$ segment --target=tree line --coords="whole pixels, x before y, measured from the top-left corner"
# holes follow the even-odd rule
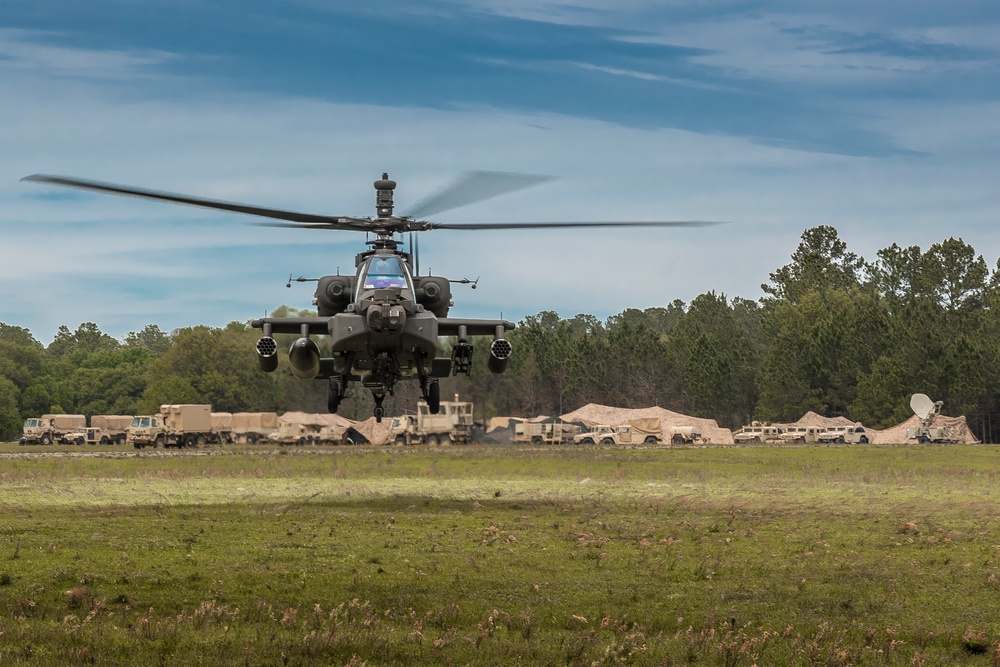
[[[713,420],[734,429],[753,420],[793,421],[809,410],[828,416],[845,415],[876,429],[896,424],[910,417],[909,397],[919,391],[944,402],[944,414],[967,416],[971,430],[985,441],[996,442],[1000,425],[994,423],[1000,388],[992,379],[1000,376],[1000,264],[991,272],[982,256],[961,239],[950,238],[928,248],[888,246],[869,261],[849,251],[833,226],[807,228],[788,264],[771,273],[757,302],[707,291],[686,304],[678,299],[658,308],[628,309],[603,321],[588,313],[565,318],[550,310],[526,317],[509,336],[515,351],[506,374],[494,376],[485,369],[489,339],[476,340],[473,376],[442,380],[442,399],[455,393],[476,403],[477,416],[562,414],[591,402],[622,407],[659,406]],[[73,332],[63,325],[47,347],[20,326],[0,323],[0,440],[15,439],[25,418],[51,412],[94,414],[150,414],[162,403],[211,403],[215,411],[325,411],[326,383],[294,379],[285,362],[271,375],[258,371],[253,346],[260,332],[236,321],[223,328],[198,326],[165,333],[153,324],[118,341],[87,322]],[[385,405],[390,414],[414,408],[418,394],[415,383],[401,383]],[[371,400],[354,384],[340,413],[361,420],[371,415]],[[308,313],[281,306],[274,316],[300,316]],[[288,335],[278,346],[285,351],[293,337]]]

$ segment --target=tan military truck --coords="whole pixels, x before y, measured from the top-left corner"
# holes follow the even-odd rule
[[[471,441],[473,426],[473,403],[458,401],[457,395],[455,401],[441,401],[438,414],[431,414],[427,403],[422,400],[418,401],[416,414],[401,415],[392,419],[389,430],[390,441],[397,445],[428,444],[432,445],[453,443],[458,444],[466,444]]]
[[[594,444],[598,443],[608,445],[613,444],[620,445],[641,443],[646,444],[663,443],[659,418],[644,419],[630,420],[628,424],[615,426],[605,425],[600,425],[588,432],[580,434],[574,437],[574,443],[579,444]]]
[[[161,405],[159,414],[134,417],[129,429],[127,442],[139,449],[149,446],[158,447],[191,447],[220,442],[220,437],[212,428],[211,406],[206,404],[181,404],[177,405]]]
[[[58,442],[66,435],[84,430],[87,426],[85,415],[46,414],[38,418],[29,418],[24,423],[20,445],[34,444],[50,445],[54,442]]]
[[[778,437],[777,442],[784,444],[797,444],[816,443],[818,434],[822,429],[817,427],[795,426],[790,426],[783,429],[783,431]]]
[[[859,425],[850,426],[829,427],[821,431],[817,434],[817,442],[822,443],[835,443],[868,444],[870,439],[864,428]]]
[[[514,433],[511,439],[511,443],[530,444],[574,444],[574,437],[580,433],[582,429],[579,425],[562,422],[519,422],[514,425]]]
[[[783,433],[783,429],[779,427],[758,422],[754,422],[749,425],[741,428],[733,434],[734,443],[738,444],[778,442]]]

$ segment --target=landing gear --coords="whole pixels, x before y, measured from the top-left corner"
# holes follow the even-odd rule
[[[329,378],[328,393],[328,411],[332,414],[336,414],[339,407],[339,403],[345,394],[345,383],[342,375],[334,375]]]
[[[384,412],[382,405],[384,398],[384,394],[378,393],[373,392],[373,396],[375,403],[374,415],[377,423],[381,423]]]
[[[440,387],[437,379],[431,379],[428,383],[425,399],[428,405],[428,409],[431,414],[438,414],[440,410]]]

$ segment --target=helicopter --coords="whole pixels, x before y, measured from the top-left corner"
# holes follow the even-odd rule
[[[318,309],[315,317],[263,317],[250,323],[262,333],[255,346],[259,368],[268,373],[278,368],[278,346],[274,334],[297,334],[287,353],[292,372],[297,378],[327,380],[328,411],[335,414],[351,382],[360,382],[372,393],[376,421],[384,417],[383,401],[401,379],[416,379],[431,414],[440,411],[440,379],[453,375],[471,375],[473,354],[472,336],[492,336],[486,367],[495,374],[505,372],[514,349],[505,336],[516,324],[505,320],[449,318],[449,310],[453,305],[450,283],[472,283],[473,290],[478,280],[451,280],[441,276],[421,275],[412,234],[432,230],[506,230],[551,228],[638,227],[698,227],[721,223],[705,221],[667,221],[435,223],[421,218],[542,183],[552,177],[531,174],[479,171],[469,173],[447,188],[420,203],[406,215],[394,215],[394,191],[397,184],[385,173],[376,182],[375,217],[332,216],[301,213],[64,176],[34,174],[20,180],[253,215],[278,221],[257,223],[266,226],[362,232],[375,237],[365,243],[369,247],[355,256],[355,275],[327,275],[316,279],[298,278],[298,282],[317,281],[313,304]],[[455,337],[450,356],[439,355],[438,337]],[[330,336],[330,356],[323,356],[313,336]],[[404,251],[402,236],[410,233],[409,251]]]

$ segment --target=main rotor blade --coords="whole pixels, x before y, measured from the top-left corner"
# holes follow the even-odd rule
[[[418,203],[406,216],[410,218],[421,218],[489,199],[504,194],[534,186],[555,179],[551,176],[508,172],[472,171],[467,173],[457,181],[442,191]]]
[[[509,222],[476,224],[472,223],[426,223],[426,229],[477,230],[475,229],[492,230],[533,229],[556,228],[597,228],[620,227],[703,227],[728,224],[728,221],[692,221],[600,221],[590,222],[578,221],[556,222]]]
[[[23,181],[34,182],[88,190],[104,193],[148,199],[166,202],[227,211],[299,223],[322,225],[325,228],[341,229],[354,231],[365,228],[359,223],[368,222],[364,219],[317,215],[268,208],[153,190],[62,176],[37,174],[20,179]]]

